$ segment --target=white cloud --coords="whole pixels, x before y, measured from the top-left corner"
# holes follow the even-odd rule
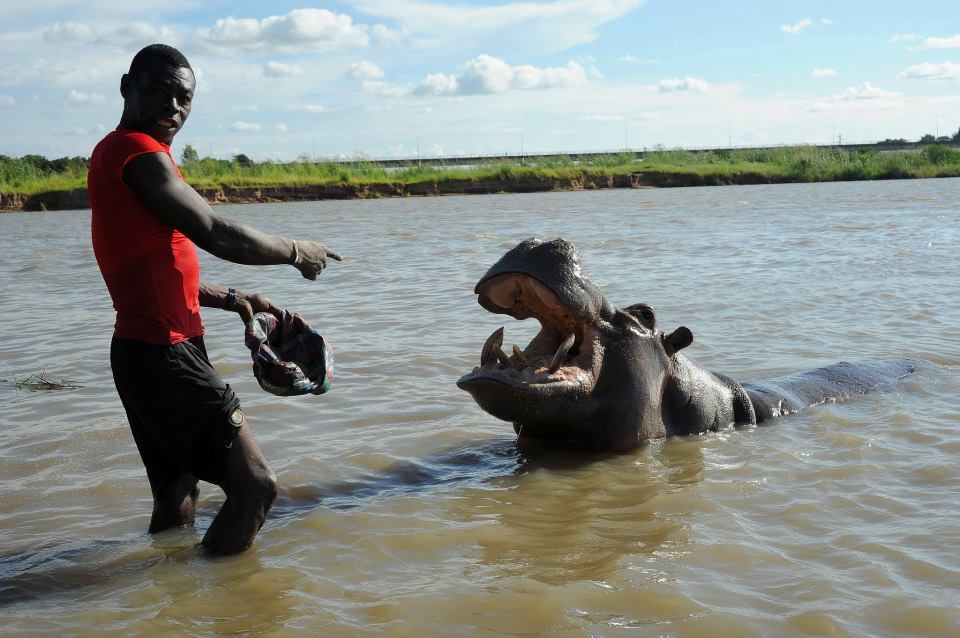
[[[839,101],[864,100],[871,100],[883,98],[897,97],[901,94],[884,90],[874,86],[868,82],[864,82],[862,85],[850,87],[833,98]]]
[[[908,68],[898,74],[898,78],[905,79],[960,80],[960,64],[949,62],[937,63],[923,63]]]
[[[915,34],[896,34],[890,38],[889,42],[895,43],[905,41],[913,41],[920,38],[920,36]]]
[[[711,85],[707,82],[699,78],[689,77],[666,79],[662,80],[655,85],[649,88],[654,91],[659,92],[675,92],[682,91],[705,92],[710,91]]]
[[[295,77],[303,75],[303,71],[297,64],[289,64],[273,61],[269,61],[264,64],[262,71],[263,75],[269,77]]]
[[[357,0],[356,7],[366,14],[389,18],[419,38],[418,43],[427,47],[478,39],[485,34],[503,35],[508,32],[517,33],[516,43],[542,50],[555,51],[596,40],[600,26],[618,19],[643,5],[645,0],[589,0],[517,1],[481,6],[464,2],[454,4],[416,0]]]
[[[99,94],[82,92],[71,89],[68,94],[66,100],[69,105],[77,106],[100,105],[105,104],[106,100],[105,96]]]
[[[372,27],[371,32],[372,38],[379,44],[386,46],[396,46],[402,44],[405,39],[409,36],[409,31],[404,28],[395,30],[381,24],[377,24]]]
[[[541,90],[582,86],[587,83],[586,71],[576,61],[569,61],[565,67],[538,68],[531,65],[511,66],[503,60],[486,54],[481,55],[467,62],[463,73],[458,76],[437,73],[428,75],[426,79],[413,89],[413,93],[419,95],[466,95],[502,93],[512,90]]]
[[[456,94],[459,88],[459,84],[456,76],[440,73],[429,74],[414,90],[414,93],[421,95],[449,95]]]
[[[659,61],[655,59],[650,59],[640,58],[630,54],[625,54],[625,55],[618,57],[617,61],[630,63],[645,64],[655,64]]]
[[[291,111],[314,113],[323,113],[329,111],[329,108],[319,104],[290,104],[286,108]]]
[[[833,23],[832,19],[828,18],[822,18],[820,21],[821,24],[826,25],[832,25]]]
[[[949,37],[931,37],[925,38],[918,48],[923,49],[935,49],[960,48],[960,35],[956,35]]]
[[[812,71],[812,76],[816,78],[830,77],[834,77],[838,75],[837,71],[831,68],[814,68]]]
[[[902,94],[881,89],[867,82],[857,86],[851,86],[842,92],[822,101],[809,105],[808,110],[815,111],[822,111],[840,109],[852,109],[857,110],[879,108],[887,108],[896,98],[901,98]]]
[[[16,100],[12,97],[6,95],[0,94],[0,107],[14,107],[16,104]]]
[[[367,61],[350,64],[347,70],[347,75],[356,80],[377,80],[384,77],[384,73],[378,66]]]
[[[102,124],[98,124],[91,127],[82,127],[80,126],[74,127],[68,131],[68,134],[79,137],[85,137],[93,135],[99,135],[104,133],[105,128]]]
[[[794,35],[798,33],[812,24],[812,18],[805,18],[792,25],[783,25],[779,28],[782,32]]]
[[[623,121],[627,118],[621,115],[589,115],[587,116],[581,116],[579,119],[583,121],[592,122],[616,122]]]
[[[170,29],[166,27],[160,27],[144,22],[133,22],[103,34],[97,39],[98,43],[125,48],[138,48],[154,42],[176,43],[177,39],[176,34]]]
[[[366,80],[361,83],[361,87],[365,92],[386,97],[399,97],[407,95],[411,92],[411,88],[399,86],[390,82],[378,80]]]
[[[350,16],[334,13],[324,9],[309,8],[294,10],[283,16],[271,16],[260,20],[249,18],[238,18],[230,17],[218,20],[213,27],[198,30],[197,35],[200,40],[219,50],[228,51],[232,49],[253,50],[300,50],[307,49],[322,51],[365,46],[369,43],[368,27],[354,24]]]
[[[43,32],[43,40],[50,43],[90,43],[95,37],[95,32],[93,28],[88,25],[74,22],[56,22]]]
[[[142,46],[151,42],[161,42],[176,43],[177,37],[174,31],[166,27],[158,27],[152,24],[144,22],[131,22],[100,35],[95,28],[87,24],[67,21],[55,23],[43,31],[43,38],[45,42],[53,44],[87,44],[94,43],[125,48]]]
[[[229,126],[230,130],[241,132],[256,132],[260,131],[262,127],[259,123],[254,123],[242,121],[235,121]]]
[[[288,126],[284,123],[278,123],[273,126],[274,130],[280,133],[284,133],[288,132]]]

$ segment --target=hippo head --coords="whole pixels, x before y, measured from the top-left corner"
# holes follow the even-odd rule
[[[514,345],[510,352],[503,352],[503,327],[491,334],[481,350],[481,365],[459,379],[456,385],[470,393],[483,410],[498,418],[512,422],[519,435],[577,441],[598,448],[625,452],[644,440],[666,435],[660,405],[675,353],[692,342],[692,334],[684,326],[666,336],[657,327],[654,312],[647,304],[637,304],[621,310],[613,307],[598,288],[584,274],[576,247],[562,239],[545,242],[529,238],[510,250],[486,272],[474,289],[480,304],[490,312],[509,315],[517,319],[536,318],[542,329],[523,350]]]

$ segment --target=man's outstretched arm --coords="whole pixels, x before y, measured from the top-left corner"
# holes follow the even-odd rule
[[[343,258],[337,253],[316,242],[281,238],[215,215],[208,204],[197,192],[178,176],[171,158],[165,152],[141,154],[129,162],[123,172],[123,180],[141,199],[150,211],[164,222],[183,233],[202,249],[220,258],[236,263],[254,265],[289,264],[295,266],[307,279],[315,279],[331,258],[339,261]]]

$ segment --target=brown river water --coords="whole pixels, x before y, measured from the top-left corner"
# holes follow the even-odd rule
[[[113,314],[89,244],[89,211],[2,214],[0,393],[0,633],[12,635],[503,636],[958,636],[960,626],[960,179],[555,193],[224,206],[216,212],[282,235],[318,239],[347,256],[311,283],[289,267],[247,268],[200,256],[205,280],[269,294],[275,302],[305,315],[336,349],[336,374],[330,394],[282,399],[263,392],[254,380],[237,315],[205,309],[208,349],[218,370],[239,393],[257,438],[282,482],[279,500],[253,548],[238,557],[208,558],[195,547],[223,498],[217,487],[202,484],[198,525],[150,537],[145,533],[152,505],[148,485],[110,376],[108,356]],[[484,312],[471,291],[478,278],[506,249],[526,237],[566,237],[579,246],[588,273],[616,306],[650,302],[665,330],[686,324],[696,336],[687,356],[742,381],[839,362],[912,356],[930,363],[890,391],[819,406],[767,426],[654,442],[623,456],[557,449],[518,452],[511,425],[484,414],[454,382],[478,363],[484,338],[505,324],[507,344],[527,345],[537,324]],[[60,391],[18,390],[13,382],[41,372],[82,386]]]

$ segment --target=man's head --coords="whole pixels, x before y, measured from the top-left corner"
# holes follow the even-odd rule
[[[189,62],[178,50],[163,44],[154,44],[141,49],[132,60],[129,71],[122,76],[120,90],[124,100],[124,108],[121,125],[127,128],[145,133],[162,143],[170,144],[185,122],[189,114],[196,83],[195,77]]]

